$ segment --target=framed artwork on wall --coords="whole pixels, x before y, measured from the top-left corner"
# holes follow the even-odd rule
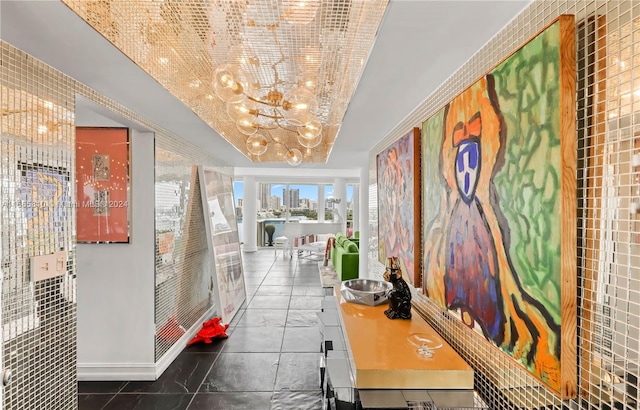
[[[128,243],[130,239],[130,152],[129,129],[123,128],[76,127],[76,174],[77,242],[92,243]]]
[[[423,287],[427,296],[478,333],[480,337],[511,357],[556,394],[564,398],[575,397],[576,391],[576,141],[574,16],[561,16],[423,123],[422,148]]]
[[[66,248],[65,243],[64,230],[65,222],[71,218],[71,208],[72,204],[70,196],[69,173],[65,168],[36,164],[19,163],[18,168],[20,175],[19,208],[23,210],[23,215],[26,220],[26,230],[25,243],[28,255],[36,255]],[[55,249],[50,248],[53,241]]]
[[[218,314],[224,323],[229,323],[233,318],[246,298],[246,293],[237,222],[233,198],[233,177],[222,169],[199,166],[199,174],[205,220],[205,224],[210,251],[213,255],[215,263],[215,291]]]
[[[419,261],[420,237],[420,221],[419,158],[420,128],[414,128],[376,156],[378,204],[378,260],[384,264],[388,257],[395,256],[399,259],[403,273],[408,281],[415,287],[419,287],[421,274]]]

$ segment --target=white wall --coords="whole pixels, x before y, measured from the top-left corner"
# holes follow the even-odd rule
[[[154,133],[131,130],[131,163],[132,193],[131,238],[129,244],[77,244],[77,314],[78,376],[79,380],[153,380],[155,376],[154,343],[155,326],[154,307],[154,139]],[[76,117],[78,126],[122,126],[94,113],[77,110]]]

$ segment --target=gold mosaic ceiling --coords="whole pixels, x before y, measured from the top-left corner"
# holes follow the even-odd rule
[[[389,0],[126,0],[63,0],[63,2],[186,105],[253,162],[282,162],[287,149],[297,149],[303,154],[303,162],[326,162],[335,140],[350,99],[361,75]],[[267,138],[267,151],[259,156],[248,152],[247,139],[227,113],[227,104],[217,97],[213,79],[217,68],[229,63],[240,66],[249,80],[242,91],[253,90],[251,100],[270,101],[269,97],[286,95],[291,89],[304,87],[315,95],[312,113],[322,124],[321,143],[311,149],[301,145],[296,128],[275,120],[279,127],[257,130]],[[270,116],[279,116],[274,109],[263,117],[268,120]]]

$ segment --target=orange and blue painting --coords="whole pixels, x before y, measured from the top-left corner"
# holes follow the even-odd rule
[[[555,391],[561,391],[561,373],[562,331],[575,333],[575,326],[564,326],[562,309],[561,226],[563,193],[561,189],[562,161],[561,138],[575,138],[575,134],[562,136],[561,111],[562,78],[566,75],[561,66],[561,28],[558,20],[468,88],[423,124],[422,151],[423,195],[422,206],[424,244],[423,251],[423,286],[427,296],[459,318],[465,325],[480,332],[486,339],[521,364],[537,378]]]
[[[25,243],[27,251],[31,254],[44,251],[51,252],[48,245],[53,241],[56,250],[68,248],[67,240],[69,233],[64,231],[64,224],[69,218],[69,209],[72,205],[70,200],[69,175],[65,168],[51,167],[39,164],[31,164],[19,163],[19,169],[21,177],[20,192],[18,207],[23,209],[26,222],[26,228]]]
[[[415,183],[420,181],[414,174],[418,161],[418,147],[420,131],[416,127],[377,155],[378,221],[378,259],[381,263],[385,263],[388,257],[398,257],[404,278],[415,286],[419,286],[419,278],[420,272],[416,270],[416,260],[419,249],[415,247],[419,242],[419,229],[415,225],[420,207],[415,195],[418,191]]]

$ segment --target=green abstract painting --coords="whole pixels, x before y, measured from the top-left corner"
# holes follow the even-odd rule
[[[459,95],[423,124],[422,158],[423,186],[423,284],[427,295],[514,359],[549,387],[565,396],[573,394],[564,382],[572,376],[575,384],[575,365],[565,375],[562,362],[576,356],[562,342],[576,337],[575,318],[564,321],[571,306],[562,303],[563,292],[572,290],[565,277],[576,272],[563,272],[564,258],[575,261],[575,234],[563,230],[563,218],[570,217],[570,201],[573,194],[573,218],[575,224],[575,156],[567,161],[565,150],[575,149],[575,135],[566,135],[567,121],[572,122],[575,131],[575,108],[567,110],[575,95],[566,94],[575,88],[575,70],[565,58],[563,47],[575,47],[566,43],[566,32],[573,29],[573,16],[563,16]],[[574,252],[566,255],[564,242],[572,239]],[[562,183],[566,176],[573,179],[574,193],[567,192],[570,181]],[[567,167],[574,169],[573,175],[568,174]]]

